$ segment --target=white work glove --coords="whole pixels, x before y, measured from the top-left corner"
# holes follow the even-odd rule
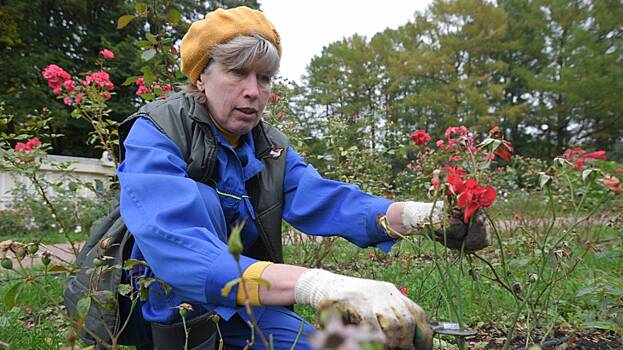
[[[425,226],[431,224],[431,215],[433,225],[442,221],[444,213],[444,203],[440,201],[434,203],[426,202],[422,202],[406,201],[404,205],[402,213],[402,224],[409,232],[420,233]]]
[[[444,220],[444,202],[435,202],[433,210],[433,203],[428,203],[408,201],[404,204],[402,215],[402,222],[408,234],[430,234],[432,238],[451,249],[458,250],[462,249],[466,252],[473,252],[485,248],[491,244],[491,236],[490,229],[483,211],[479,209],[468,224],[463,222],[464,213],[463,209],[453,208]],[[431,210],[432,212],[432,231],[424,226],[431,226]]]
[[[381,332],[386,336],[386,345],[390,348],[427,350],[432,348],[432,331],[422,308],[405,296],[392,283],[350,277],[336,274],[320,269],[309,269],[300,276],[295,288],[295,302],[301,304],[308,304],[317,309],[333,307],[345,313],[351,322],[366,324],[374,331]]]

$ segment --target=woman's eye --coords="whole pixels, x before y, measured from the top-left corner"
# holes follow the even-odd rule
[[[245,75],[245,71],[242,69],[234,69],[230,70],[231,73],[237,76],[243,76]]]
[[[260,75],[260,81],[262,81],[264,83],[270,83],[272,79],[273,78],[269,75]]]

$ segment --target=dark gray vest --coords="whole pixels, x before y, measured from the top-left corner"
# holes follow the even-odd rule
[[[187,172],[190,178],[214,187],[212,179],[217,163],[216,154],[218,146],[210,126],[212,122],[204,105],[198,102],[192,97],[181,92],[175,94],[164,100],[159,100],[149,103],[119,125],[120,144],[122,145],[131,127],[138,117],[144,117],[152,121],[160,131],[166,135],[177,145],[187,164]],[[256,223],[260,236],[255,243],[245,254],[255,259],[283,263],[283,256],[281,238],[281,230],[283,203],[283,187],[288,139],[282,132],[262,121],[252,130],[255,145],[256,157],[264,163],[264,169],[245,184],[256,214]],[[119,159],[124,160],[125,151],[121,145]]]

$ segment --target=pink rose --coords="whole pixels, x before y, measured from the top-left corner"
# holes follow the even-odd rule
[[[17,142],[14,149],[16,153],[17,152],[21,152],[25,153],[26,152],[31,151],[31,148],[27,143]]]
[[[111,51],[107,49],[104,49],[100,51],[100,55],[107,59],[114,59],[115,57],[114,53]]]
[[[141,95],[146,93],[150,93],[152,92],[150,88],[149,88],[144,85],[139,85],[139,87],[136,92],[137,97],[138,96],[142,96]]]
[[[41,144],[40,140],[36,137],[31,139],[25,144],[28,146],[32,149],[38,148]]]
[[[63,82],[63,85],[68,93],[72,93],[75,89],[74,84],[75,86],[75,82],[72,80],[67,80]]]
[[[61,87],[65,81],[72,79],[72,76],[67,72],[58,66],[53,64],[50,64],[43,70],[42,74],[44,78],[48,83],[48,86],[53,89],[53,93],[57,95],[61,93]]]
[[[75,99],[75,103],[80,104],[82,102],[84,95],[84,93],[80,93],[76,95]]]
[[[73,101],[71,97],[65,97],[63,100],[63,101],[66,105],[71,106],[73,103]]]
[[[89,84],[91,83],[95,83],[98,87],[106,89],[110,91],[114,90],[114,85],[110,80],[109,74],[107,72],[103,71],[96,71],[98,72],[93,72],[93,73],[86,77],[85,81]]]

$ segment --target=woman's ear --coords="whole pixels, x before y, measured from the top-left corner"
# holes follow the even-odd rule
[[[196,84],[197,89],[201,91],[204,91],[204,84],[202,80],[202,77],[200,76],[197,81]]]

